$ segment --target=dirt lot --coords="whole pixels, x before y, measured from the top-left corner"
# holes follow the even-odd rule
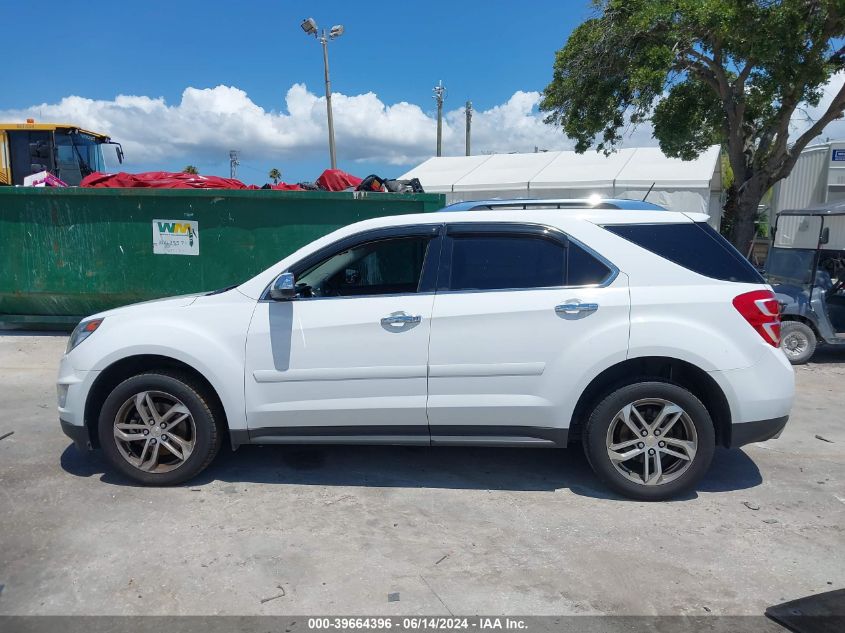
[[[600,487],[579,452],[523,449],[351,447],[244,447],[234,454],[226,450],[198,481],[172,489],[137,488],[107,471],[100,455],[78,453],[59,429],[55,408],[55,371],[67,339],[62,336],[0,335],[0,435],[15,432],[0,442],[0,614],[443,614],[502,613],[535,614],[760,614],[768,605],[845,586],[845,354],[829,353],[797,371],[798,396],[792,419],[780,439],[731,451],[719,450],[707,480],[688,499],[649,505],[614,498]]]

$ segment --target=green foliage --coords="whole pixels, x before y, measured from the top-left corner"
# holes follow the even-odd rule
[[[720,171],[722,183],[722,187],[726,189],[730,187],[734,184],[734,178],[733,171],[731,167],[729,159],[726,153],[723,151],[720,155]]]
[[[271,168],[268,174],[268,178],[272,180],[274,184],[278,184],[282,177],[282,174],[280,170],[276,168]]]
[[[845,68],[845,0],[594,0],[595,15],[576,28],[562,49],[557,52],[550,84],[546,87],[539,107],[547,114],[546,122],[559,125],[581,153],[592,147],[609,154],[629,128],[650,119],[655,137],[666,155],[690,160],[710,145],[723,144],[735,179],[726,208],[735,215],[736,226],[747,235],[753,228],[753,214],[763,194],[778,180],[788,175],[802,148],[845,109],[845,88],[833,97],[827,110],[796,140],[789,139],[791,117],[802,103],[818,106],[831,75]]]
[[[547,113],[547,121],[561,125],[565,133],[575,140],[578,152],[593,146],[602,151],[613,150],[626,126],[651,118],[655,135],[667,155],[690,159],[715,140],[724,140],[730,131],[725,115],[725,98],[742,105],[743,134],[759,141],[780,119],[782,106],[792,107],[802,102],[817,105],[830,74],[845,67],[842,54],[832,47],[845,33],[845,0],[604,0],[596,2],[597,16],[579,25],[555,58],[553,81],[546,87],[540,108]],[[729,88],[748,65],[747,75],[732,94]]]
[[[712,145],[721,143],[721,126],[723,118],[721,103],[717,95],[703,82],[692,79],[678,84],[662,99],[655,106],[651,120],[655,130],[660,128],[659,142],[660,148],[666,155],[678,157],[684,160],[691,160]]]
[[[195,175],[199,174],[198,168],[196,166],[192,165],[188,165],[183,168],[182,173],[190,174]]]

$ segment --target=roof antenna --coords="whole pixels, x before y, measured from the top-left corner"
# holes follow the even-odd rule
[[[653,182],[651,186],[646,193],[643,198],[642,201],[645,202],[648,195],[650,194],[656,183],[657,182]]]

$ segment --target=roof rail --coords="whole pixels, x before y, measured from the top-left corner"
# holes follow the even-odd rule
[[[655,204],[639,200],[619,199],[536,199],[519,198],[515,199],[497,199],[459,202],[445,207],[443,211],[493,210],[536,209],[605,209],[628,210],[652,210],[665,211],[665,208]]]

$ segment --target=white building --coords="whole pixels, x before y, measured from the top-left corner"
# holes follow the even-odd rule
[[[399,178],[418,178],[426,192],[445,193],[449,203],[477,199],[520,197],[541,198],[584,198],[596,194],[606,197],[643,199],[651,187],[647,200],[677,211],[708,213],[712,226],[718,227],[721,214],[721,196],[722,190],[718,146],[711,146],[696,160],[684,161],[667,157],[656,147],[622,149],[609,156],[593,152],[580,154],[570,151],[512,154],[501,154],[431,158]]]
[[[772,218],[781,211],[787,209],[801,209],[806,207],[845,199],[845,141],[834,141],[807,147],[800,155],[789,176],[775,185],[770,206]]]

